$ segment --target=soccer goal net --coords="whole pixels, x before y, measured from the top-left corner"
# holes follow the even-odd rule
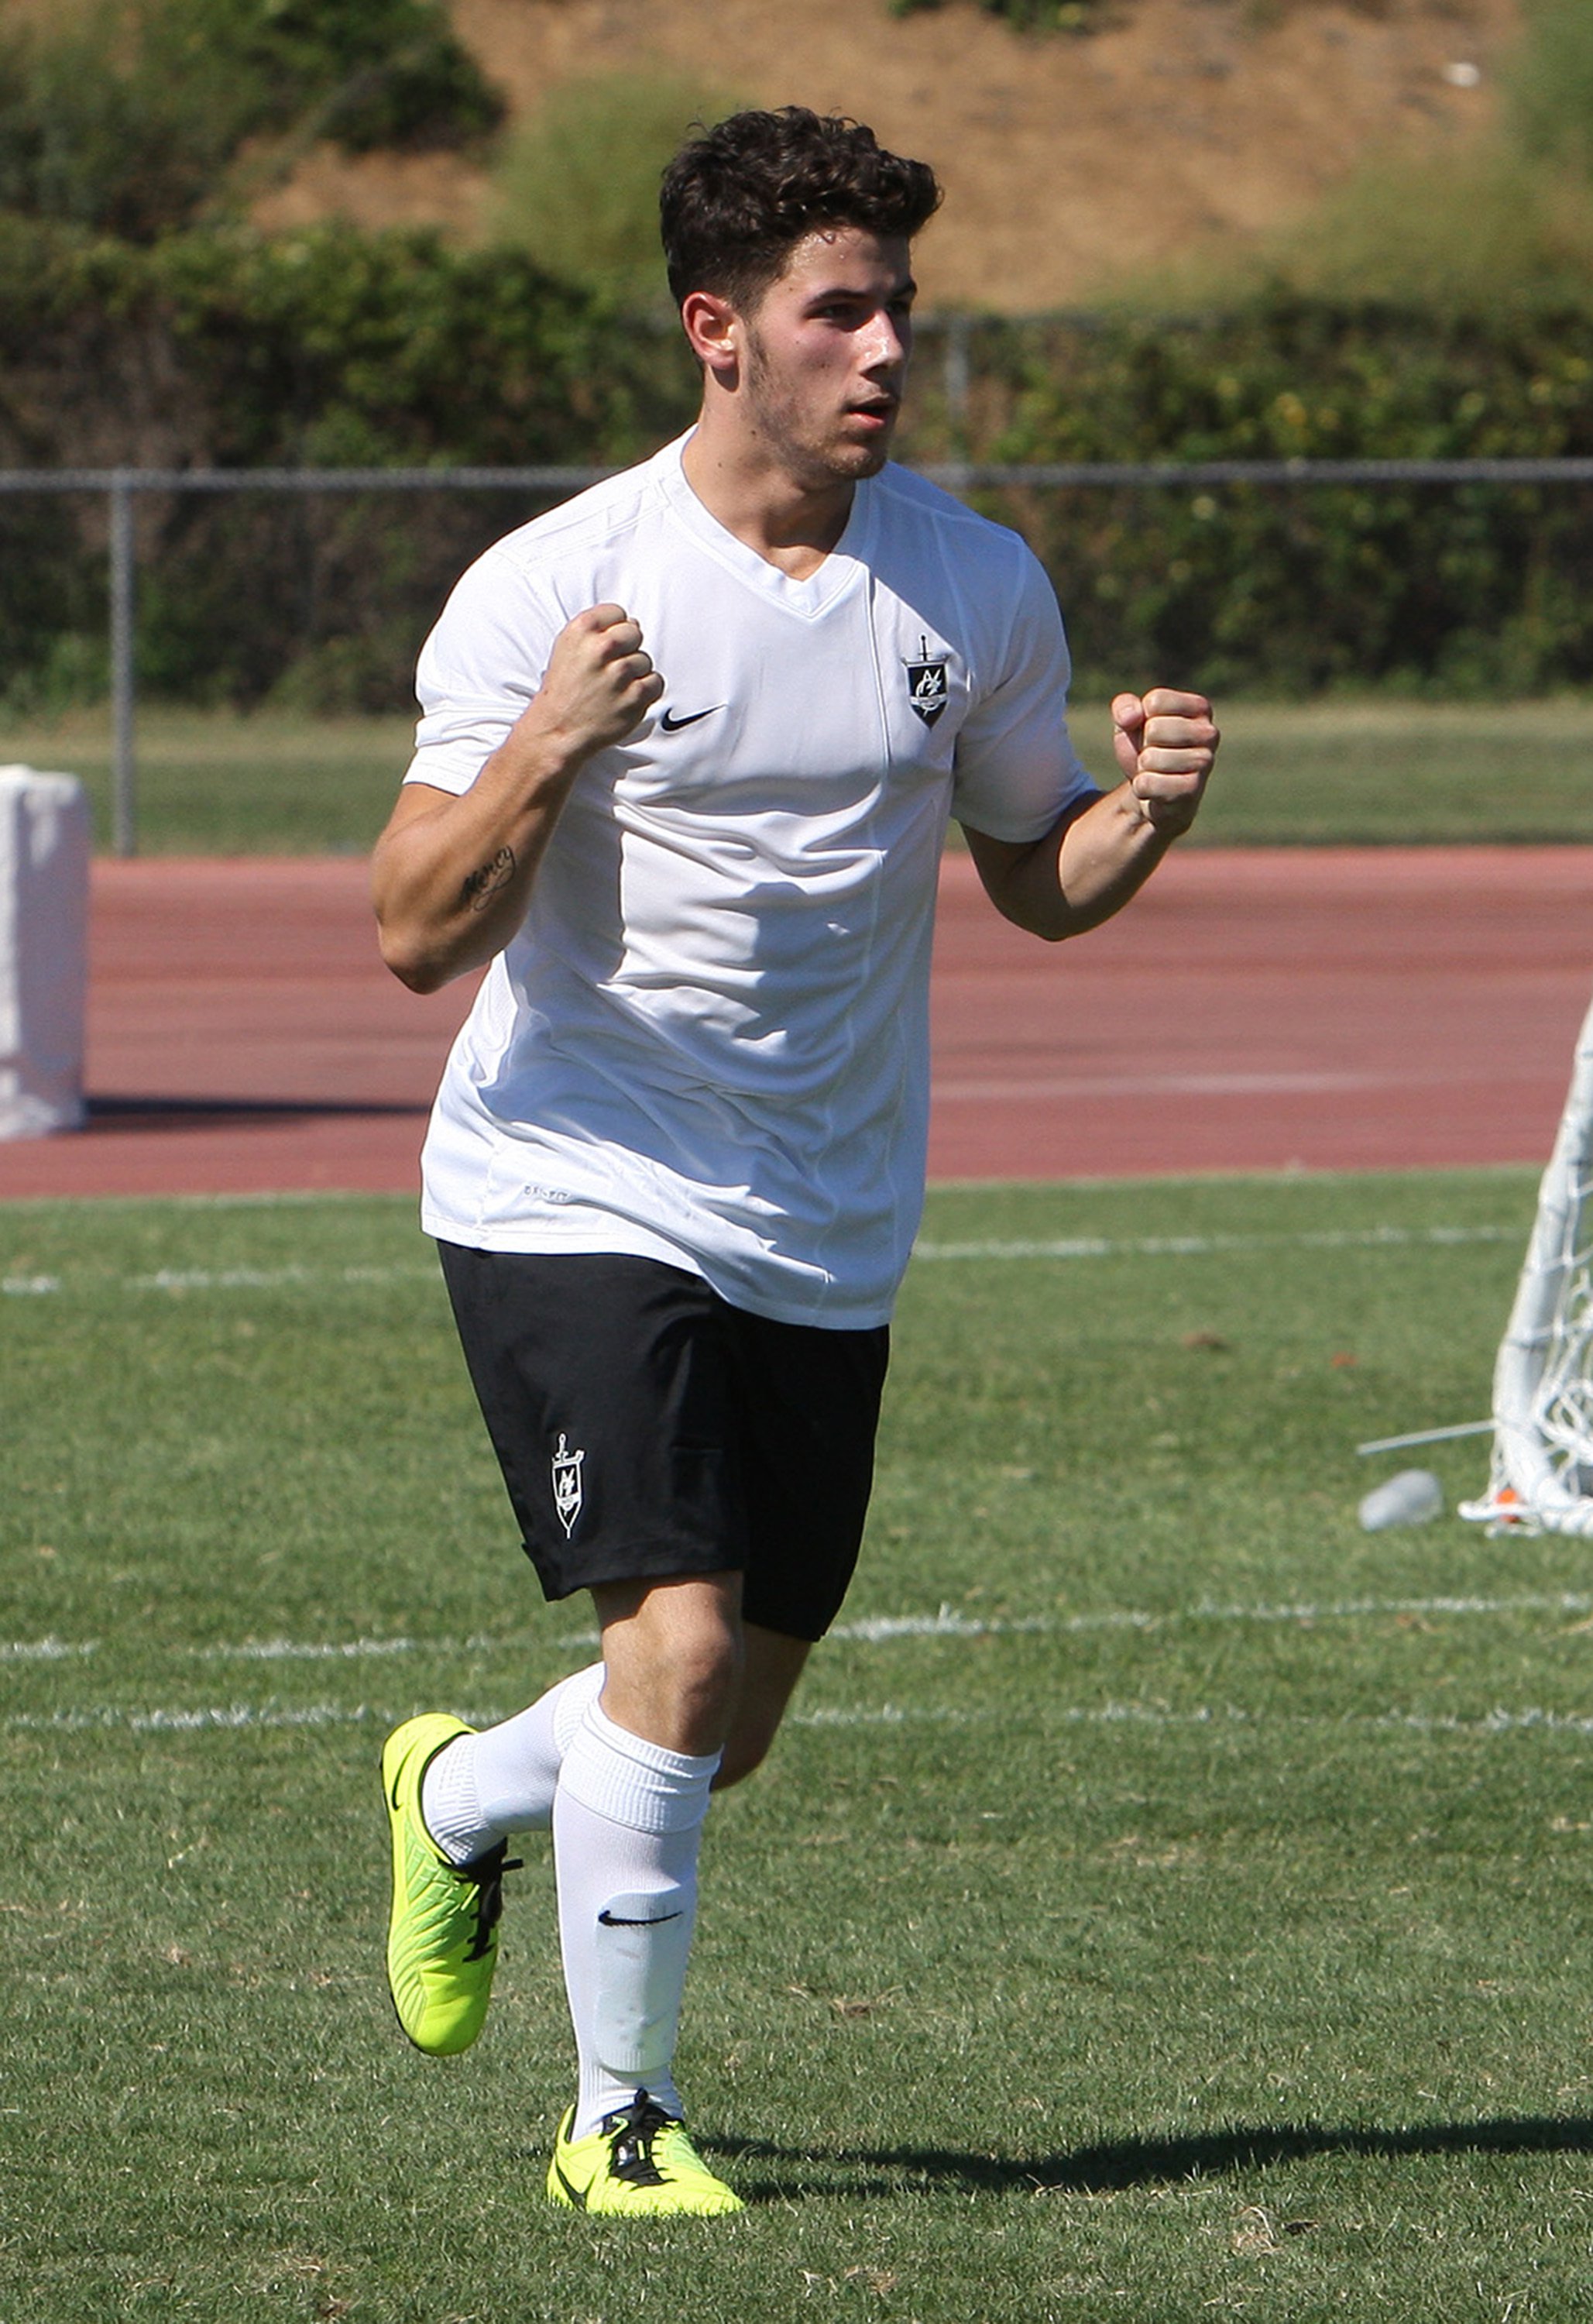
[[[1494,1442],[1489,1487],[1486,1498],[1461,1505],[1460,1515],[1495,1527],[1593,1536],[1593,1381],[1588,1373],[1593,1342],[1593,1010],[1590,1007],[1579,1036],[1573,1073],[1552,1155],[1541,1184],[1535,1219],[1510,1316],[1496,1360],[1493,1394]]]

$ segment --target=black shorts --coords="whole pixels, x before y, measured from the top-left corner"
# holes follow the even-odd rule
[[[441,1262],[469,1370],[530,1559],[550,1600],[600,1583],[735,1570],[744,1572],[743,1615],[752,1622],[805,1640],[820,1638],[838,1611],[856,1563],[872,1478],[874,1440],[889,1350],[889,1329],[835,1331],[777,1323],[732,1307],[695,1275],[650,1259],[610,1254],[502,1254],[439,1242]]]

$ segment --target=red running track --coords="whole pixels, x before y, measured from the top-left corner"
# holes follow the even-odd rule
[[[1119,920],[1073,945],[1049,949],[1005,927],[984,901],[965,856],[944,865],[935,972],[933,1175],[940,1178],[1064,1177],[1285,1168],[1384,1168],[1542,1161],[1548,1154],[1593,975],[1593,849],[1194,850],[1174,857]],[[413,1188],[426,1106],[469,987],[418,1001],[384,973],[374,952],[362,864],[340,860],[170,859],[95,866],[87,1074],[92,1116],[87,1133],[0,1145],[0,1197]]]

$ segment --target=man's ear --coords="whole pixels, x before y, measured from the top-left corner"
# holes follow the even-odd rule
[[[699,362],[725,387],[734,387],[743,353],[741,319],[727,300],[705,291],[692,291],[682,303],[681,318],[687,340]]]

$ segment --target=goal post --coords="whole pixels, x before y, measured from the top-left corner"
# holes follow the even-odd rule
[[[1552,1154],[1541,1181],[1536,1213],[1509,1318],[1496,1359],[1493,1392],[1494,1443],[1488,1490],[1481,1499],[1461,1504],[1460,1516],[1503,1528],[1593,1536],[1593,1010],[1590,1006],[1579,1034],[1572,1075]]]
[[[83,1127],[89,819],[84,788],[76,777],[14,765],[0,767],[0,1139],[40,1137]]]

